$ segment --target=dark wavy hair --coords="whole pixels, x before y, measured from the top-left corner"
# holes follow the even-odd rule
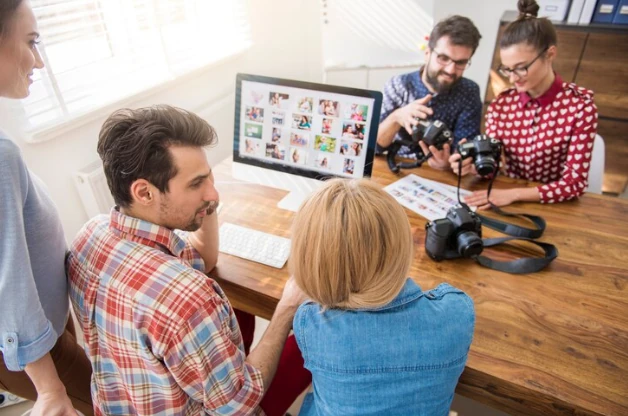
[[[453,45],[469,47],[475,52],[479,44],[481,36],[477,28],[469,18],[457,15],[454,15],[438,22],[430,34],[428,46],[433,50],[440,38],[447,35]]]
[[[519,0],[517,5],[519,12],[519,17],[508,25],[505,29],[500,41],[500,48],[503,49],[518,44],[527,44],[533,47],[538,52],[545,50],[551,46],[557,45],[557,37],[555,27],[548,18],[538,18],[539,6],[535,0]]]
[[[18,8],[21,4],[23,0],[0,0],[0,42],[7,32],[8,33],[10,26],[12,20]]]
[[[216,131],[204,120],[195,114],[182,109],[165,105],[158,105],[139,109],[122,109],[115,112],[106,120],[100,131],[97,149],[99,155],[103,162],[107,182],[116,204],[121,207],[128,207],[132,204],[131,184],[138,179],[145,179],[164,193],[169,192],[168,183],[177,173],[177,169],[173,162],[169,147],[174,145],[196,147],[205,147],[217,143]]]

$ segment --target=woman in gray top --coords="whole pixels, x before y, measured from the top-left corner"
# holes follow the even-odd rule
[[[0,389],[36,401],[31,414],[51,416],[64,415],[76,415],[75,407],[85,414],[93,414],[90,391],[91,366],[80,346],[76,342],[72,321],[69,317],[67,285],[64,263],[66,243],[57,211],[42,182],[28,170],[16,145],[0,132],[0,381]],[[38,37],[36,21],[29,4],[23,0],[0,0],[0,97],[19,99],[28,96],[34,68],[43,69],[43,62],[37,49]]]

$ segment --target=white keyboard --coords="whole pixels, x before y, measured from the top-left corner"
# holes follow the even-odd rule
[[[290,240],[285,238],[262,232],[229,223],[223,223],[220,229],[219,235],[220,243],[219,251],[221,252],[264,264],[273,267],[281,269],[284,265],[288,258],[290,253]]]

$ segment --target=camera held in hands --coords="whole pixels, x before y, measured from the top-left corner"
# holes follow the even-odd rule
[[[426,224],[426,234],[425,247],[426,251],[431,258],[437,261],[446,259],[467,258],[479,255],[483,249],[483,243],[481,237],[481,219],[466,206],[457,205],[449,210],[445,218],[435,220]]]
[[[440,120],[429,121],[423,120],[418,120],[418,124],[413,128],[412,135],[413,141],[417,143],[422,140],[428,146],[434,146],[441,151],[444,145],[451,142],[453,135],[450,129]]]
[[[501,142],[486,135],[477,135],[472,141],[458,145],[458,151],[461,156],[461,160],[471,157],[473,157],[476,170],[480,176],[487,176],[497,171],[501,154]]]
[[[453,135],[451,131],[446,124],[438,120],[429,121],[425,120],[418,120],[418,124],[413,128],[411,140],[405,139],[397,140],[393,142],[388,150],[387,159],[388,165],[391,171],[397,173],[402,169],[410,169],[420,167],[431,155],[431,153],[425,156],[418,142],[422,141],[429,146],[435,146],[438,150],[442,150],[443,146],[452,141]],[[397,154],[403,145],[409,148],[409,153],[415,156],[416,160],[410,163],[398,162],[396,160]]]

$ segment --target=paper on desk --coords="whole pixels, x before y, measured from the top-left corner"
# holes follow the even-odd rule
[[[457,196],[455,187],[423,178],[414,174],[411,174],[385,187],[384,190],[390,194],[402,205],[431,221],[445,217],[448,210],[452,207],[458,204]],[[472,192],[461,188],[460,192],[461,198],[470,194]]]

